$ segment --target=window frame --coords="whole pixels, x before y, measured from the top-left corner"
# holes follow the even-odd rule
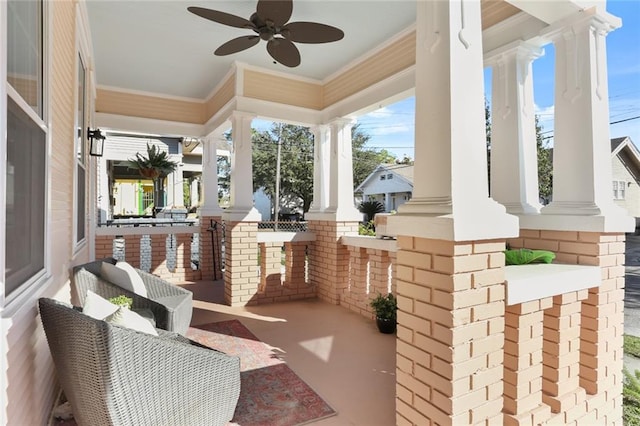
[[[44,160],[45,194],[43,203],[44,215],[44,225],[43,268],[28,279],[8,295],[6,293],[6,261],[5,257],[6,249],[6,202],[6,190],[0,191],[0,253],[4,254],[0,258],[0,311],[3,316],[9,316],[13,314],[30,298],[51,281],[50,252],[50,214],[51,194],[50,163],[51,141],[50,81],[51,45],[51,9],[47,1],[39,0],[41,4],[40,14],[41,18],[40,26],[41,48],[41,89],[41,115],[38,114],[8,82],[7,68],[8,64],[8,42],[0,43],[0,82],[4,82],[0,87],[0,136],[0,171],[0,188],[6,188],[7,147],[8,107],[7,99],[11,98],[26,115],[44,132],[45,156]],[[8,40],[7,24],[8,16],[8,5],[6,1],[0,3],[0,39]]]
[[[626,192],[627,182],[623,180],[613,180],[613,199],[619,201],[624,201],[626,198]]]
[[[89,127],[89,97],[88,89],[89,77],[88,79],[89,70],[86,64],[86,57],[81,46],[77,43],[76,53],[75,80],[74,100],[75,98],[74,125],[74,133],[79,130],[82,136],[75,135],[74,150],[73,188],[73,237],[74,251],[77,252],[86,244],[88,236],[88,218],[89,172],[88,143],[87,130]],[[80,200],[84,201],[83,211],[82,211],[84,234],[80,238],[79,231]],[[85,195],[81,198],[79,192],[80,188],[79,171],[80,167],[84,172],[84,180],[82,188]],[[82,99],[82,107],[80,107],[80,70],[81,66],[84,73],[82,84],[83,94]]]

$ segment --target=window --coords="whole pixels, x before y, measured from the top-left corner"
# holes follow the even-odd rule
[[[76,197],[75,201],[76,213],[76,243],[83,241],[85,237],[86,199],[86,143],[87,137],[86,133],[88,127],[87,122],[86,99],[86,70],[81,56],[79,53],[78,58],[77,93],[76,118],[75,116],[76,128]]]
[[[386,175],[381,175],[380,178],[380,180],[385,180],[386,179]]]
[[[13,297],[25,283],[31,282],[43,272],[45,267],[46,177],[46,136],[47,128],[44,120],[43,95],[43,82],[42,3],[38,1],[20,1],[12,0],[7,2],[7,95],[6,164],[0,164],[0,170],[5,169],[6,188],[5,223],[5,297]]]
[[[393,179],[393,174],[387,174],[387,178],[388,180]]]
[[[624,200],[625,198],[626,182],[624,181],[613,181],[613,191],[614,199],[617,200]]]

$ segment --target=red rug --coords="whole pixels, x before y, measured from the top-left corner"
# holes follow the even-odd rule
[[[319,420],[336,414],[332,408],[287,366],[269,346],[261,341],[254,335],[238,320],[231,320],[197,326],[188,330],[187,337],[200,343],[231,355],[239,356],[241,360],[241,393],[232,423],[241,426],[295,426]]]

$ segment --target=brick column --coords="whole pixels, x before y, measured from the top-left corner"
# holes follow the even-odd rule
[[[282,288],[281,273],[281,243],[273,242],[266,242],[264,243],[259,243],[260,255],[260,269],[261,267],[260,286],[259,291],[262,293],[269,293],[274,290],[278,291]]]
[[[413,424],[417,425],[502,424],[504,319],[505,311],[504,267],[504,241],[457,242],[400,236],[398,240],[397,267],[398,322],[397,349],[397,424]]]
[[[257,272],[258,264],[257,222],[233,222],[227,221],[225,228],[225,274],[224,278],[225,286],[225,302],[231,306],[243,306],[257,303],[258,284],[259,285]]]
[[[316,240],[310,245],[309,262],[309,277],[311,284],[317,288],[317,297],[332,304],[340,304],[341,296],[348,283],[349,253],[346,247],[339,243],[341,235],[357,235],[358,222],[340,222],[320,220],[309,220],[307,229],[315,234]]]
[[[167,234],[151,234],[151,266],[150,271],[151,273],[162,277],[170,274],[167,267],[166,256],[167,251],[166,246]]]
[[[222,266],[223,268],[223,261],[221,252],[223,235],[222,232],[222,220],[220,216],[206,216],[200,218],[199,251],[199,267],[203,280],[218,280],[223,279]]]
[[[622,415],[622,386],[624,313],[625,257],[625,234],[613,234],[579,233],[582,240],[589,240],[599,248],[599,255],[592,258],[582,257],[583,262],[593,262],[601,267],[603,280],[600,287],[590,289],[588,297],[582,304],[582,318],[583,326],[581,331],[580,384],[588,394],[597,394],[601,398],[594,399],[591,406],[597,409],[597,418],[599,423],[620,423]]]
[[[587,290],[567,293],[553,297],[553,306],[544,312],[543,375],[543,401],[550,406],[553,413],[564,412],[583,402],[586,396],[585,390],[579,387],[580,339],[580,320],[581,300],[587,298]]]
[[[140,264],[141,242],[140,244],[141,235],[124,235],[125,247],[125,261],[135,267],[140,269]]]
[[[551,414],[549,405],[542,405],[542,378],[543,368],[542,359],[544,310],[552,306],[552,297],[519,304],[506,307],[505,319],[504,374],[504,425],[510,425],[539,424],[547,420]]]
[[[176,268],[174,272],[175,279],[189,281],[193,281],[200,278],[200,274],[193,270],[191,266],[191,256],[192,252],[191,250],[192,236],[195,234],[176,234]]]
[[[307,242],[287,242],[284,244],[285,250],[285,280],[284,285],[289,288],[293,289],[308,288],[305,275],[306,252]]]
[[[106,235],[102,236],[95,236],[95,253],[96,259],[101,259],[107,257],[113,257],[113,244],[114,236],[110,235]]]

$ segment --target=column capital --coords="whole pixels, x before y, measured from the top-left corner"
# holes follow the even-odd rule
[[[500,47],[489,52],[484,55],[484,65],[485,67],[498,65],[501,61],[507,60],[505,59],[515,57],[522,60],[531,61],[543,56],[545,52],[541,46],[527,42],[518,40]]]
[[[253,113],[246,112],[237,110],[233,110],[231,114],[230,119],[234,119],[251,120],[257,118],[257,115]]]
[[[356,124],[356,120],[351,118],[342,117],[338,117],[333,119],[326,124],[332,128],[340,128],[351,127]]]
[[[309,127],[312,133],[314,133],[314,137],[316,133],[329,131],[330,129],[330,125],[328,124],[318,124]]]
[[[599,10],[596,6],[591,8],[581,10],[573,15],[554,23],[541,32],[540,36],[553,41],[564,36],[568,33],[577,33],[588,30],[593,29],[604,35],[621,27],[622,23],[621,19],[605,11]]]

